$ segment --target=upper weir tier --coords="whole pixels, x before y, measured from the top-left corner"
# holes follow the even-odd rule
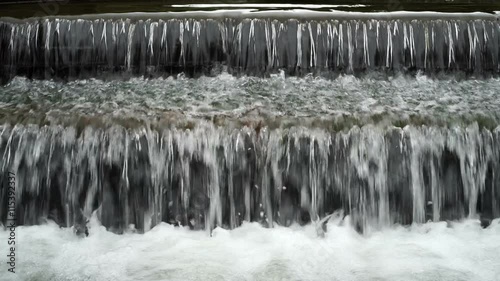
[[[421,72],[430,74],[459,72],[475,75],[497,75],[500,71],[500,23],[497,15],[482,13],[413,13],[405,12],[383,13],[325,12],[300,10],[290,11],[263,11],[259,12],[230,10],[206,12],[108,14],[97,15],[36,18],[21,20],[6,18],[0,19],[0,59],[1,79],[4,84],[17,75],[40,79],[58,79],[68,80],[95,77],[103,78],[116,76],[125,77],[137,76],[154,77],[183,73],[190,76],[213,75],[226,71],[235,75],[248,75],[263,76],[280,71],[299,76],[309,73],[322,75],[339,74],[361,74],[373,71],[381,71],[391,73],[408,73]]]

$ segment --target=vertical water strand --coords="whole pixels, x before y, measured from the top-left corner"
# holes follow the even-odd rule
[[[347,21],[346,26],[347,24],[347,30],[348,50],[348,71],[353,72],[354,72],[353,57],[355,48],[353,42],[351,24],[351,22]]]
[[[392,23],[393,24],[396,26],[397,26],[395,22],[391,21],[390,21],[388,22],[387,23],[387,45],[386,64],[386,68],[391,69],[392,69],[393,65],[393,51],[394,53],[393,46],[393,40],[392,36],[393,36],[391,28]]]
[[[253,20],[250,20],[250,26],[248,34],[247,47],[246,54],[245,65],[244,69],[252,71],[256,71],[255,67],[257,64],[256,47],[255,28],[255,24],[256,20],[251,19]]]
[[[376,21],[376,34],[375,38],[376,42],[376,48],[377,52],[380,52],[379,37],[380,39],[380,21]]]
[[[311,25],[311,23],[308,23],[308,28],[310,39],[310,62],[309,67],[312,69],[316,67],[317,67],[317,53],[316,55],[317,50],[316,46],[318,30],[317,29],[316,37],[314,36],[313,31]]]
[[[403,65],[404,67],[408,67],[412,64],[411,63],[410,61],[410,65],[407,60],[408,55],[406,54],[410,53],[410,57],[411,55],[410,38],[409,37],[407,29],[407,24],[404,20],[402,23],[403,27],[403,57],[402,55]]]
[[[328,164],[329,154],[331,142],[331,136],[318,131],[319,132],[312,132],[309,145],[310,145],[309,162],[309,176],[312,202],[311,200],[311,220],[315,221],[319,221],[322,215],[325,191],[329,169]]]
[[[20,26],[22,27],[17,27],[16,30],[14,37],[15,39],[13,45],[14,45],[13,48],[16,49],[17,49],[24,45],[23,44],[24,30],[24,26]],[[14,57],[13,59],[16,63],[17,64],[24,64],[23,58],[24,52],[20,52],[18,51],[14,53]]]
[[[100,61],[103,62],[107,60],[108,43],[107,38],[107,21],[103,21],[103,27],[100,42],[100,44],[104,45],[104,48],[105,52],[103,52],[104,57],[101,58]],[[99,50],[101,49],[100,47]]]
[[[109,49],[109,52],[111,55],[112,60],[110,62],[110,69],[114,69],[116,67],[122,68],[121,67],[119,63],[120,49],[121,44],[119,41],[119,31],[120,25],[124,23],[116,22],[112,22],[111,27],[111,41],[112,41],[111,45]]]
[[[241,21],[236,27],[232,27],[234,28],[233,32],[235,32],[235,36],[234,36],[237,40],[235,41],[236,47],[235,49],[237,50],[235,56],[235,65],[234,65],[238,70],[242,69],[243,51],[242,39],[243,33],[242,35],[243,24]]]
[[[251,184],[249,180],[244,180],[243,183],[244,197],[245,221],[250,222],[251,220],[251,187],[252,189]],[[248,151],[255,156],[256,156],[256,145],[254,141],[250,141]],[[257,137],[249,130],[245,132],[242,136],[249,139],[250,140],[252,140]],[[246,164],[246,161],[244,166],[245,170],[250,169],[251,163]],[[251,175],[251,171],[248,171],[248,177],[252,176]]]
[[[222,49],[224,54],[228,54],[228,25],[223,22],[219,22],[217,23],[219,30],[220,36],[222,43]],[[201,34],[201,31],[200,32]]]
[[[164,180],[164,186],[162,186],[161,195],[159,199],[162,203],[161,210],[162,221],[165,217],[166,220],[168,216],[167,214],[171,211],[170,209],[173,195],[172,193],[174,181],[175,174],[176,164],[174,152],[175,140],[172,130],[163,130],[161,137],[161,147],[166,155],[165,161],[167,165],[167,169],[162,169],[162,172]]]
[[[488,32],[489,30],[489,26],[483,21],[482,20],[481,24],[483,32],[483,42],[481,50],[481,56],[483,60],[483,70],[484,68],[489,69],[491,69],[491,64],[495,62],[493,57],[488,57],[488,53],[487,51],[490,44],[490,40]]]
[[[338,43],[337,62],[337,68],[340,68],[345,66],[344,61],[344,44],[343,27],[343,23],[341,22],[339,22],[338,27],[338,33],[336,34],[338,38]]]
[[[15,36],[17,28],[17,26],[15,25],[10,25],[10,34],[8,46],[8,69],[9,73],[11,73],[16,69],[15,64],[16,66],[15,56],[16,52],[15,41]],[[12,74],[9,74],[9,80],[11,75]]]
[[[298,22],[297,25],[297,32],[296,36],[297,44],[296,63],[296,69],[300,69],[302,66],[302,36],[303,24],[300,22]]]
[[[184,21],[181,20],[179,23],[179,41],[180,47],[179,45],[180,51],[179,57],[178,61],[185,65],[186,60],[185,55],[185,51],[184,34],[185,30]]]
[[[479,68],[476,66],[482,66],[482,58],[480,54],[481,54],[481,45],[479,39],[479,37],[476,26],[476,21],[472,21],[471,24],[473,27],[474,45],[473,43],[474,55],[474,60],[475,66],[474,64],[474,69],[476,70]]]
[[[66,176],[64,180],[64,191],[63,202],[65,202],[66,220],[66,226],[69,227],[73,224],[72,199],[72,189],[71,182],[73,171],[73,161],[75,153],[74,149],[76,141],[76,130],[70,129],[64,132],[64,141],[63,145],[64,155],[64,175]]]
[[[410,37],[410,45],[411,49],[410,53],[411,57],[411,68],[416,67],[416,61],[415,57],[417,56],[417,53],[415,45],[415,37],[414,33],[413,24],[410,23],[409,25]]]
[[[366,152],[369,160],[368,167],[370,175],[369,183],[371,192],[375,196],[372,198],[375,207],[377,206],[376,214],[377,218],[377,227],[381,228],[389,225],[390,220],[389,203],[389,194],[387,188],[387,145],[386,140],[383,133],[377,129],[368,127],[364,127],[363,133],[364,135],[365,143],[372,146],[369,150],[367,146]]]
[[[129,165],[129,155],[130,139],[129,134],[126,130],[125,132],[121,132],[124,142],[124,149],[122,157],[123,161],[123,166],[121,178],[122,184],[119,190],[119,197],[125,207],[123,211],[124,215],[124,223],[127,227],[130,223],[130,219],[129,200],[128,195],[130,188],[129,173],[128,175]],[[119,134],[114,135],[119,137]]]
[[[492,193],[492,199],[491,201],[493,206],[492,213],[493,217],[497,217],[500,216],[500,185],[498,184],[500,181],[500,174],[498,170],[499,164],[497,161],[500,159],[500,148],[498,147],[500,144],[500,125],[492,132],[493,141],[492,139],[493,144],[492,167],[492,179],[491,183]]]
[[[427,25],[424,25],[424,62],[423,66],[424,70],[428,70],[429,68],[428,63],[428,59],[430,46],[429,29]]]
[[[265,52],[267,59],[266,71],[272,69],[273,60],[272,51],[272,38],[270,33],[270,29],[271,29],[270,25],[272,25],[272,22],[266,21],[265,22],[264,26],[265,40],[266,52]]]
[[[83,208],[83,213],[86,218],[90,218],[93,210],[93,205],[94,199],[99,189],[100,181],[99,164],[101,157],[100,151],[101,149],[101,145],[103,138],[101,132],[92,131],[88,134],[84,134],[85,139],[80,148],[78,149],[83,153],[77,156],[82,162],[85,159],[87,163],[85,163],[90,177],[89,179],[88,186],[82,186],[82,190],[83,189],[87,188],[85,201]]]
[[[280,66],[279,59],[277,56],[277,38],[278,34],[276,28],[276,24],[279,23],[275,20],[273,20],[271,26],[271,33],[272,43],[271,41],[272,52],[271,54],[272,60],[270,64],[270,67],[278,67]]]
[[[147,65],[157,67],[159,62],[157,59],[155,64],[155,62],[154,39],[155,30],[159,27],[157,22],[151,22],[149,25],[149,35],[147,48],[148,54],[148,61]]]
[[[319,221],[320,218],[318,212],[318,199],[319,193],[318,191],[320,183],[318,167],[317,161],[320,161],[320,155],[319,146],[317,138],[313,135],[309,141],[309,166],[308,164],[309,170],[309,187],[311,191],[311,203],[310,212],[312,221]]]
[[[423,223],[425,220],[425,193],[423,175],[422,167],[423,167],[423,160],[425,151],[425,147],[426,135],[422,135],[419,131],[415,130],[409,129],[408,133],[411,135],[411,145],[412,149],[411,162],[411,186],[413,202],[413,223]]]
[[[323,33],[323,25],[324,23],[319,22],[317,23],[316,24],[316,33],[315,38],[311,39],[316,42],[315,57],[315,65],[321,72],[326,66],[326,62],[327,58],[325,50],[326,40],[329,40],[328,39]]]
[[[207,189],[209,200],[209,208],[207,216],[210,228],[212,229],[218,226],[222,226],[222,215],[219,178],[220,176],[218,155],[217,151],[219,143],[223,137],[221,134],[220,130],[211,128],[205,132],[199,130],[195,132],[194,140],[196,145],[196,150],[201,153],[201,158],[207,169],[206,180]]]
[[[163,142],[162,137],[159,132],[151,131],[148,127],[146,134],[147,145],[148,149],[147,150],[150,168],[151,186],[153,190],[149,194],[148,199],[150,211],[152,215],[151,220],[151,227],[161,222],[162,206],[162,196],[163,184],[165,181],[163,174],[163,169],[168,169],[169,164],[167,161],[167,156],[164,152],[163,147]],[[145,230],[146,232],[146,225]]]
[[[273,227],[274,220],[273,211],[273,199],[272,194],[275,194],[274,186],[281,181],[280,176],[276,174],[276,169],[281,156],[281,149],[280,151],[282,130],[280,130],[273,132],[269,132],[266,130],[265,132],[261,132],[258,137],[260,138],[258,142],[262,144],[259,158],[261,159],[262,173],[262,177],[260,185],[261,193],[261,205],[264,211],[260,216],[269,227]]]
[[[470,23],[468,23],[467,26],[467,31],[469,42],[469,55],[468,68],[469,70],[473,68],[473,63],[474,57],[473,53],[475,53],[475,45],[474,47],[475,42],[470,27]]]
[[[50,57],[51,45],[50,46],[51,39],[51,30],[52,22],[47,19],[44,22],[44,30],[46,31],[45,36],[45,43],[44,47],[45,59],[44,72],[45,70],[44,77],[50,76],[49,75],[51,74],[47,71],[50,67]]]
[[[362,60],[364,56],[364,48],[363,50],[361,46],[360,48],[360,40],[362,39],[362,35],[360,35],[361,31],[360,30],[360,26],[359,21],[355,20],[357,21],[352,21],[354,28],[353,36],[352,37],[354,41],[353,43],[354,45],[354,50],[353,57],[354,57],[353,61],[354,65],[353,66],[356,71],[359,71],[363,69],[363,62]]]
[[[370,60],[369,47],[369,43],[367,27],[366,22],[363,22],[363,60],[365,65],[363,66],[367,69],[371,68],[370,67]]]
[[[333,32],[334,27],[332,22],[328,21],[327,23],[326,21],[326,32],[327,36],[326,41],[326,52],[327,50],[325,61],[325,65],[326,69],[330,69],[334,67],[334,66],[331,61],[333,58],[334,51],[333,48],[333,39],[334,41],[333,34],[334,30]]]
[[[432,153],[430,161],[431,180],[432,204],[432,212],[433,216],[432,218],[435,223],[440,220],[442,205],[443,197],[443,193],[442,189],[439,184],[441,180],[439,177],[439,171],[440,167],[436,165],[435,157],[435,153]]]
[[[269,200],[271,204],[270,209],[275,209],[271,212],[271,218],[268,214],[268,223],[272,228],[275,221],[280,219],[279,215],[279,211],[282,205],[281,202],[281,196],[283,189],[283,173],[282,169],[281,164],[286,154],[286,147],[283,139],[285,134],[280,130],[271,134],[269,145],[270,149],[270,153],[268,153],[268,160],[271,172],[273,183],[271,187],[271,194],[274,194],[274,198],[269,198],[272,200]]]
[[[448,68],[451,69],[453,63],[454,65],[455,63],[455,54],[454,47],[455,43],[453,39],[453,34],[452,26],[450,22],[446,22],[448,39],[448,47],[449,45],[448,54]]]
[[[424,149],[428,151],[428,160],[429,162],[426,166],[430,168],[430,183],[431,187],[432,211],[432,217],[433,221],[439,221],[441,216],[441,212],[444,199],[444,193],[442,183],[441,175],[440,171],[442,170],[441,163],[438,161],[442,156],[444,149],[446,140],[443,132],[441,129],[433,128],[428,128],[424,130],[422,128],[421,131],[425,134],[421,135],[425,141]]]
[[[226,160],[228,188],[229,214],[229,228],[234,229],[237,225],[237,221],[235,204],[234,179],[234,171],[236,167],[235,161],[237,161],[236,156],[240,149],[240,135],[239,132],[236,136],[236,141],[231,140],[226,143],[224,147],[224,156]]]
[[[135,32],[135,28],[136,24],[134,23],[130,23],[128,31],[127,49],[126,58],[126,67],[127,71],[131,71],[132,63],[132,47],[134,44],[133,40]]]
[[[195,141],[196,139],[190,131],[185,132],[177,130],[175,132],[175,143],[177,147],[179,155],[180,167],[180,183],[181,205],[183,211],[188,210],[190,206],[191,184],[191,168],[190,163],[193,158],[196,144]]]

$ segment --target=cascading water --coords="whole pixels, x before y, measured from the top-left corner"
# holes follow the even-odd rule
[[[500,152],[500,132],[475,127],[448,129],[414,127],[381,129],[371,126],[355,127],[346,132],[330,133],[320,130],[301,128],[266,130],[230,129],[201,124],[191,130],[178,129],[152,130],[148,128],[128,129],[117,127],[102,129],[86,128],[82,131],[58,126],[2,126],[0,148],[3,159],[2,172],[13,171],[19,176],[18,222],[22,224],[38,224],[42,218],[51,218],[63,225],[72,226],[82,211],[87,218],[97,208],[102,222],[106,227],[122,230],[133,224],[139,229],[147,230],[162,221],[187,225],[196,228],[223,226],[232,229],[245,221],[257,221],[272,227],[274,222],[285,226],[297,220],[304,223],[321,218],[338,209],[344,209],[360,229],[387,226],[392,223],[422,223],[428,220],[453,220],[481,215],[491,219],[500,215],[500,197],[498,167]]]
[[[377,255],[384,256],[384,246],[418,251],[430,259],[446,255],[445,251],[436,253],[405,238],[400,245],[379,237],[404,236],[408,229],[428,246],[434,243],[425,234],[447,242],[464,256],[486,245],[494,249],[474,254],[484,260],[477,272],[443,263],[440,268],[421,269],[423,280],[473,280],[497,280],[499,264],[500,172],[500,99],[500,24],[498,15],[486,14],[295,12],[234,12],[127,14],[27,19],[0,19],[0,186],[7,186],[12,179],[4,175],[16,175],[15,216],[26,241],[37,241],[36,233],[61,233],[64,253],[88,251],[112,268],[135,263],[127,244],[146,237],[169,250],[160,255],[149,246],[137,251],[151,259],[165,255],[181,261],[188,258],[171,253],[216,249],[214,254],[188,256],[201,271],[186,277],[163,263],[144,266],[139,262],[126,274],[95,269],[89,261],[72,264],[70,255],[52,255],[72,265],[68,272],[37,258],[26,259],[36,269],[23,273],[26,279],[123,280],[189,279],[204,280],[205,274],[231,280],[277,279],[290,280],[323,280],[318,271],[329,280],[404,279],[399,272],[377,272]],[[245,251],[265,253],[268,247],[273,256],[250,272],[224,257]],[[0,189],[0,221],[7,226],[12,213],[6,203],[12,195],[7,188]],[[310,249],[326,260],[332,259],[350,270],[328,272],[329,265],[314,259],[300,249]],[[84,240],[52,228],[53,224],[80,232],[90,225],[90,236]],[[299,251],[270,247],[284,239],[296,241]],[[205,264],[212,258],[232,266],[211,271]],[[344,250],[357,265],[348,264],[334,254]],[[256,246],[253,250],[236,241],[243,238]],[[396,268],[405,255],[391,257]],[[176,230],[178,226],[210,233]],[[465,246],[472,239],[479,242],[473,248]],[[46,241],[44,251],[57,247]],[[307,264],[297,263],[296,255]]]
[[[183,72],[191,75],[212,74],[222,66],[231,73],[239,74],[260,75],[282,69],[291,74],[334,72],[355,74],[375,70],[402,72],[422,71],[431,73],[459,71],[478,74],[498,74],[500,70],[500,25],[496,16],[472,19],[451,18],[435,15],[431,18],[415,20],[409,17],[390,19],[352,19],[332,16],[322,19],[306,20],[284,19],[198,19],[194,18],[126,19],[47,19],[24,22],[13,21],[0,23],[2,53],[0,59],[3,70],[2,78],[4,83],[17,74],[37,78],[50,78],[57,77],[67,79],[94,77],[115,73],[131,75],[159,76]]]

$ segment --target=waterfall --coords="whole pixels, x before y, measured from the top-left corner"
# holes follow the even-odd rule
[[[82,132],[72,127],[21,125],[0,127],[1,172],[13,171],[18,177],[17,208],[19,224],[36,224],[49,218],[63,225],[72,224],[96,210],[103,225],[119,232],[132,225],[141,230],[146,230],[162,221],[189,226],[193,228],[236,227],[244,221],[256,221],[269,226],[314,221],[336,210],[345,210],[359,230],[368,231],[393,224],[471,218],[500,216],[500,178],[498,173],[500,152],[500,130],[480,129],[477,125],[450,129],[427,127],[383,128],[372,126],[354,127],[348,131],[335,132],[297,127],[271,130],[263,129],[216,127],[208,123],[202,123],[197,127],[185,130],[172,128],[161,131],[144,128],[128,129],[118,126],[101,129],[87,127]],[[6,217],[5,206],[0,212],[3,221]],[[4,188],[1,195],[2,201],[7,195]]]
[[[281,14],[275,12],[233,17],[187,13],[132,14],[71,17],[51,17],[20,20],[0,19],[0,173],[17,175],[16,214],[18,224],[33,225],[52,219],[62,226],[81,225],[94,213],[109,230],[122,232],[132,227],[145,232],[162,222],[198,229],[235,228],[246,222],[258,222],[268,227],[316,222],[341,209],[358,231],[369,232],[394,224],[406,224],[474,218],[489,221],[500,216],[500,138],[496,76],[500,71],[500,27],[498,16],[481,14],[471,16],[421,13],[418,18],[406,13],[381,15],[355,13]],[[4,224],[8,217],[6,205],[0,205],[0,219]],[[7,189],[1,189],[0,200],[7,201]],[[0,185],[7,185],[5,177],[0,177]],[[448,82],[442,76],[459,78]]]
[[[57,78],[70,79],[119,75],[153,77],[184,73],[192,76],[217,74],[224,70],[237,75],[265,75],[284,69],[288,75],[301,75],[309,73],[338,73],[357,74],[374,71],[413,73],[419,71],[424,73],[455,72],[485,75],[498,74],[500,70],[500,26],[497,17],[471,18],[464,17],[450,18],[445,16],[415,19],[410,17],[371,19],[343,17],[320,19],[218,18],[181,18],[165,15],[159,18],[147,19],[100,18],[94,19],[51,18],[22,21],[5,19],[0,22],[0,61],[3,84],[17,75],[43,79]]]

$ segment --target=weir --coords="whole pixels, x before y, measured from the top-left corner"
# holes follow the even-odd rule
[[[380,129],[374,126],[355,127],[347,131],[335,133],[305,128],[267,130],[218,128],[207,123],[190,130],[179,129],[151,130],[146,128],[132,129],[113,127],[106,129],[86,128],[82,131],[58,126],[2,126],[0,144],[2,174],[12,170],[18,177],[18,221],[22,224],[37,224],[49,218],[69,227],[96,210],[104,225],[119,232],[132,224],[140,230],[147,230],[162,221],[190,226],[195,229],[222,226],[233,229],[245,221],[257,221],[269,226],[274,224],[289,225],[293,222],[308,223],[340,209],[348,213],[359,230],[375,229],[395,223],[405,224],[473,217],[491,219],[500,215],[500,176],[498,172],[500,156],[500,131],[481,129],[475,125],[461,129],[414,127]],[[2,219],[6,218],[6,205],[1,210]]]
[[[119,15],[105,15],[101,17],[32,19],[23,21],[8,19],[0,22],[0,61],[3,84],[17,75],[40,79],[61,78],[65,80],[94,77],[125,76],[155,77],[183,73],[193,76],[218,74],[223,70],[236,75],[254,75],[265,76],[283,69],[288,75],[303,75],[309,73],[329,75],[337,73],[358,74],[375,71],[414,73],[418,71],[432,74],[460,72],[478,75],[497,75],[500,71],[500,24],[497,16],[482,14],[472,17],[468,14],[452,15],[433,13],[419,15],[410,13],[378,14],[309,12],[299,16],[295,13],[260,12],[254,13],[228,13],[217,14],[175,13],[144,15],[132,15],[127,18]]]
[[[497,15],[487,14],[294,12],[232,12],[205,13],[111,14],[73,17],[69,16],[23,19],[1,18],[0,23],[0,110],[0,171],[3,176],[10,172],[17,174],[16,215],[18,224],[31,225],[53,220],[62,226],[81,226],[94,212],[105,227],[119,233],[131,228],[147,231],[161,222],[187,226],[193,229],[236,228],[245,221],[255,221],[267,226],[314,223],[341,209],[359,232],[368,232],[392,225],[473,218],[488,222],[500,216],[500,136],[494,84],[500,69],[500,23]],[[443,86],[457,96],[444,96],[444,91],[429,92],[425,87],[406,89],[390,78],[403,76],[417,82],[421,79],[456,79],[472,83]],[[324,108],[370,117],[331,127],[296,120],[326,120],[334,114]],[[333,91],[325,81],[352,76],[359,77]],[[282,82],[299,85],[281,101],[275,93],[288,92]],[[375,89],[355,89],[363,79],[374,80]],[[190,105],[203,95],[210,97],[193,112]],[[221,88],[207,88],[197,93],[203,83],[222,84]],[[234,84],[219,83],[205,77],[225,77]],[[160,83],[185,94],[173,97]],[[363,105],[355,109],[352,104],[365,102],[380,105],[376,109]],[[8,206],[1,204],[0,219],[5,223]],[[310,94],[306,89],[317,84],[327,86]],[[212,94],[224,90],[225,99],[215,101]],[[260,104],[261,100],[278,103],[276,107]],[[428,101],[429,97],[439,103],[448,102],[445,108]],[[7,190],[2,188],[0,200],[6,202]],[[283,80],[266,82],[278,73]],[[120,84],[104,84],[116,80],[133,81]],[[395,99],[380,99],[393,92]],[[395,93],[416,91],[414,96]],[[462,122],[446,122],[457,116]],[[262,96],[260,101],[251,100],[253,95]],[[7,179],[1,176],[0,185],[5,186]],[[187,84],[176,87],[175,79]],[[232,100],[235,95],[243,96],[243,100]],[[252,114],[242,114],[240,106]],[[432,122],[423,121],[428,113]],[[387,114],[396,119],[383,120]]]

